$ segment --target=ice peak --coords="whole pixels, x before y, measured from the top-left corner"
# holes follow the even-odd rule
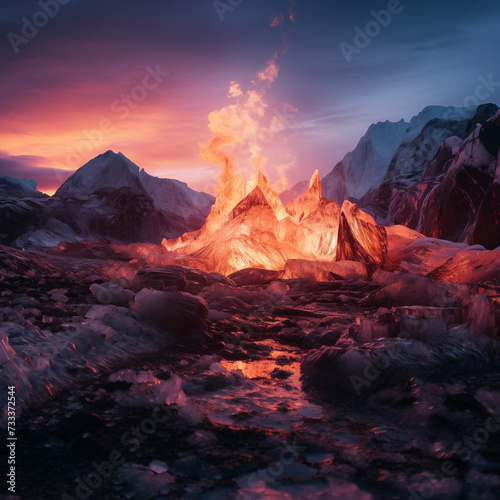
[[[321,196],[321,182],[318,169],[316,169],[311,177],[311,179],[309,185],[309,191],[312,191],[319,192],[319,196]]]
[[[102,188],[137,187],[139,182],[139,167],[122,154],[109,150],[104,153],[99,155],[74,172],[61,186],[56,193],[60,194],[90,194]]]

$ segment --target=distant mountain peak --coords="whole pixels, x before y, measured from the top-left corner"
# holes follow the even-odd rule
[[[408,184],[418,179],[442,142],[448,137],[457,136],[464,140],[473,121],[483,122],[497,110],[491,103],[478,106],[447,106],[431,105],[424,108],[408,122],[401,120],[397,122],[379,122],[371,125],[354,150],[348,153],[322,180],[324,197],[334,200],[340,204],[345,199],[361,199],[368,193],[378,188],[384,180],[394,180]]]
[[[139,193],[145,193],[152,198],[155,206],[158,210],[175,213],[180,216],[205,216],[210,209],[214,199],[211,195],[195,191],[188,187],[185,183],[175,180],[156,177],[149,174],[120,152],[116,153],[109,149],[88,162],[73,173],[61,186],[56,192],[54,196],[88,196],[102,189],[113,189],[130,188]]]
[[[88,195],[93,193],[102,188],[119,188],[124,187],[137,188],[141,187],[138,177],[140,168],[122,154],[108,150],[88,162],[73,173],[60,187],[56,192],[56,195]]]
[[[98,156],[119,156],[125,158],[126,158],[124,154],[120,152],[115,153],[113,150],[107,150],[107,151],[103,153],[100,155]]]
[[[2,176],[0,179],[0,194],[3,196],[10,196],[22,198],[25,197],[45,197],[46,195],[37,190],[37,185],[36,180],[24,178],[13,178],[9,176]]]
[[[7,198],[3,208],[7,215],[9,244],[24,247],[51,247],[63,240],[74,241],[81,239],[97,240],[104,236],[115,242],[160,242],[163,237],[176,237],[184,232],[199,229],[209,213],[214,200],[214,196],[191,189],[184,182],[151,176],[121,153],[108,150],[92,159],[73,173],[60,187],[52,198],[35,190],[36,182],[24,179],[0,178],[0,198]],[[36,198],[41,198],[20,206],[15,198]]]

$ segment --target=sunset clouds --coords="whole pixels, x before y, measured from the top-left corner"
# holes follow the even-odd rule
[[[367,0],[353,6],[331,2],[278,0],[242,2],[221,21],[210,0],[187,0],[183,2],[152,0],[144,4],[128,1],[69,0],[16,54],[7,36],[11,33],[22,34],[24,16],[30,21],[40,8],[36,2],[24,0],[2,4],[0,12],[1,43],[0,48],[0,175],[35,178],[43,191],[52,192],[75,169],[106,150],[120,151],[152,174],[184,180],[197,189],[213,190],[217,169],[200,161],[200,144],[210,139],[208,114],[227,105],[241,90],[230,82],[254,82],[270,86],[266,98],[270,110],[282,110],[285,102],[298,111],[263,149],[268,159],[267,169],[277,173],[285,168],[292,183],[307,178],[316,167],[323,176],[353,147],[372,121],[408,119],[427,104],[458,104],[471,93],[478,76],[492,74],[496,82],[500,79],[499,68],[488,55],[489,48],[500,42],[497,24],[500,8],[495,1],[484,2],[481,9],[466,9],[449,0],[435,4],[405,3],[405,10],[348,66],[338,46],[351,39],[355,25],[363,26],[370,18],[370,9],[380,8]],[[490,101],[500,103],[500,95],[492,95]]]

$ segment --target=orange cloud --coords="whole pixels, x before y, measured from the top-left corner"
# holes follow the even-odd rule
[[[279,71],[279,67],[276,63],[277,57],[277,53],[275,53],[273,59],[267,62],[266,68],[261,72],[258,73],[258,78],[262,81],[266,81],[271,84],[278,76]]]
[[[39,188],[48,193],[54,192],[69,174],[106,150],[120,151],[151,174],[188,181],[194,189],[212,190],[216,177],[198,160],[199,144],[206,136],[206,116],[214,104],[214,98],[208,98],[200,92],[193,92],[188,99],[185,82],[178,77],[173,77],[130,105],[125,119],[121,95],[127,94],[143,81],[140,71],[138,77],[132,76],[124,84],[119,77],[111,82],[94,83],[88,86],[68,85],[64,88],[19,89],[17,102],[1,115],[5,126],[0,129],[0,143],[7,157],[35,156],[41,160],[29,162],[32,169],[24,171],[10,163],[4,168],[3,175],[34,178],[39,184]],[[2,89],[8,87],[8,95],[15,95],[14,88],[4,82],[0,82]],[[121,109],[111,106],[118,98]],[[234,87],[233,91],[236,95],[239,91]]]
[[[238,83],[232,80],[228,94],[228,97],[239,97],[243,95],[243,93]]]

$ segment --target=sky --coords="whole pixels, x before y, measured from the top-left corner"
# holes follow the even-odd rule
[[[247,92],[257,92],[265,111],[253,117],[259,127],[253,139],[272,182],[278,183],[284,175],[291,184],[309,178],[316,168],[325,176],[356,144],[372,122],[408,120],[429,105],[471,105],[489,102],[500,104],[500,2],[489,0],[474,3],[454,0],[354,0],[341,2],[334,0],[119,0],[4,0],[0,7],[0,175],[35,179],[41,191],[51,194],[75,170],[107,149],[122,153],[152,175],[179,179],[199,190],[213,192],[219,168],[200,158],[200,146],[213,138],[209,115],[233,105],[244,109]],[[241,166],[248,164],[248,151],[242,146],[231,151]]]

